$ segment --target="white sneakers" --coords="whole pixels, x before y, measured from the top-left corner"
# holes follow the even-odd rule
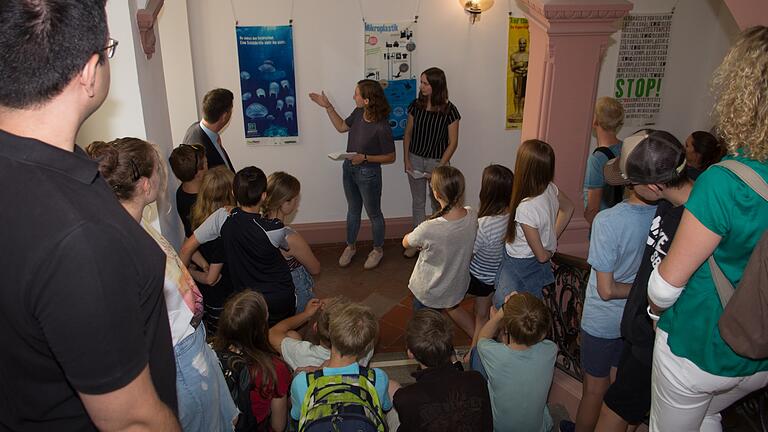
[[[364,264],[364,269],[369,270],[377,267],[383,257],[383,250],[378,249],[374,248],[369,254]],[[344,250],[338,261],[340,267],[346,267],[350,264],[352,259],[356,253],[356,248],[348,245]]]

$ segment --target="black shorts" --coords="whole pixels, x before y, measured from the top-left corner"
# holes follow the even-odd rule
[[[614,412],[630,424],[637,424],[645,420],[649,415],[651,404],[651,377],[652,367],[636,358],[632,352],[632,346],[625,342],[619,363],[615,382],[608,389],[604,397],[604,403]]]
[[[474,275],[470,274],[470,280],[468,289],[467,294],[474,295],[480,297],[486,297],[492,294],[495,290],[495,286],[493,285],[486,284],[479,280]]]

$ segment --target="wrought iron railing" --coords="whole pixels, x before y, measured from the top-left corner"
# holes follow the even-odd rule
[[[559,350],[556,367],[581,382],[583,377],[580,361],[580,322],[591,266],[582,258],[556,252],[552,260],[556,283],[543,288],[543,299],[552,312],[552,326],[548,337],[558,345]],[[748,430],[762,432],[768,432],[768,387],[749,395],[727,409],[724,413],[724,421],[738,423],[738,430]],[[731,416],[740,417],[735,420]]]

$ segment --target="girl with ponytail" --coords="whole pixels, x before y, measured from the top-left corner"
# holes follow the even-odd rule
[[[403,238],[403,248],[415,247],[421,250],[409,282],[409,288],[415,297],[414,310],[426,307],[444,310],[471,339],[474,332],[474,319],[468,312],[458,306],[465,296],[469,282],[469,266],[478,225],[476,213],[469,207],[464,207],[465,180],[463,174],[456,168],[449,166],[440,166],[433,170],[431,180],[432,192],[441,208],[427,220],[419,225]]]

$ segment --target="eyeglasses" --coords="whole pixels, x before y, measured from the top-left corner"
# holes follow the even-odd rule
[[[119,42],[118,40],[111,38],[109,38],[109,42],[107,46],[101,50],[106,52],[106,54],[107,58],[111,59],[114,55]]]

